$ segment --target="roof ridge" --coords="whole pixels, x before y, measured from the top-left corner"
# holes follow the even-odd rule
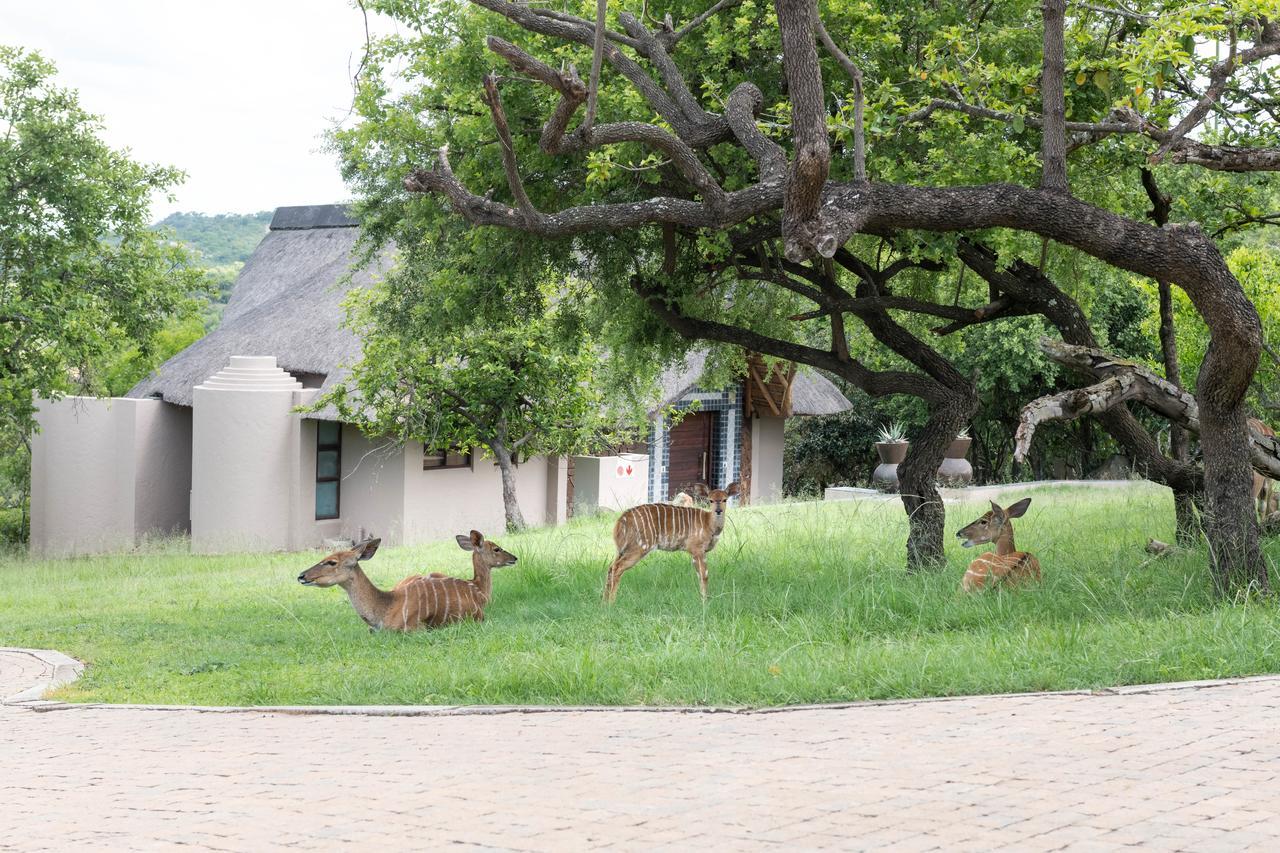
[[[276,208],[269,229],[273,231],[284,230],[306,230],[328,228],[340,228],[359,227],[359,222],[351,214],[349,204],[334,204],[295,206],[284,206]]]

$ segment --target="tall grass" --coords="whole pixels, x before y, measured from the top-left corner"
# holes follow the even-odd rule
[[[718,548],[709,556],[711,598],[702,605],[694,570],[685,554],[653,554],[625,575],[613,608],[599,601],[611,551],[610,515],[497,539],[521,561],[496,573],[486,621],[408,635],[368,632],[339,590],[301,588],[294,577],[316,559],[312,554],[192,556],[173,544],[132,555],[51,561],[0,558],[0,645],[57,648],[90,663],[85,678],[60,693],[65,700],[212,704],[465,703],[763,705],[1100,686],[1251,674],[1280,670],[1280,616],[1273,601],[1222,602],[1212,597],[1204,552],[1181,553],[1153,561],[1142,550],[1148,536],[1172,541],[1171,501],[1164,489],[1142,485],[1104,492],[1069,486],[1037,490],[1027,516],[1017,522],[1017,544],[1041,557],[1045,581],[1022,589],[971,595],[958,593],[960,576],[973,555],[949,536],[947,569],[935,574],[909,575],[903,570],[906,524],[899,503],[801,503],[733,510]],[[470,576],[469,555],[449,543],[381,550],[365,569],[384,589],[409,573],[436,570]],[[986,507],[949,506],[948,529],[952,532]],[[1280,559],[1280,542],[1271,541],[1268,556]]]

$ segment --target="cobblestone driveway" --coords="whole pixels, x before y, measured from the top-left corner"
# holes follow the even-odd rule
[[[1280,678],[1268,677],[1206,687],[1111,694],[990,697],[750,714],[604,711],[408,716],[339,716],[86,707],[41,711],[15,706],[0,707],[0,849],[167,849],[181,845],[216,850],[332,849],[347,841],[354,849],[440,849],[448,846],[557,851],[587,849],[783,849],[1102,850],[1137,844],[1168,850],[1280,849]],[[0,697],[29,686],[40,665],[0,653]]]

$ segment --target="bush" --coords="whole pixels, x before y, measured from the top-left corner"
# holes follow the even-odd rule
[[[860,485],[868,482],[877,460],[874,445],[881,422],[880,414],[866,395],[845,390],[854,405],[851,409],[835,415],[791,419],[787,424],[784,449],[784,493],[788,496],[821,496],[829,485]]]
[[[0,551],[8,550],[12,546],[20,545],[28,540],[29,532],[29,513],[25,504],[19,507],[0,507]]]

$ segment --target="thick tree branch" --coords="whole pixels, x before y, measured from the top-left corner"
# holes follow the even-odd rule
[[[605,20],[607,8],[607,0],[597,0],[597,9],[593,37],[593,56],[588,83],[586,112],[582,126],[582,135],[585,140],[590,140],[597,110],[599,85],[605,39]]]
[[[490,109],[494,126],[497,131],[502,151],[502,159],[510,190],[525,221],[531,225],[536,224],[541,218],[528,196],[519,173],[519,168],[509,127],[498,90],[496,77],[490,73],[484,79],[485,100]]]
[[[540,148],[551,154],[559,153],[570,120],[577,109],[586,100],[586,88],[572,65],[563,73],[531,56],[515,45],[495,36],[488,36],[487,43],[489,49],[507,61],[512,68],[519,73],[532,77],[560,93],[561,99],[544,125],[539,142]]]
[[[1242,173],[1247,172],[1280,171],[1280,148],[1256,148],[1228,145],[1207,145],[1194,140],[1182,139],[1169,152],[1166,159],[1169,163],[1195,165],[1209,170]]]
[[[656,68],[665,87],[689,121],[698,126],[718,118],[706,112],[693,94],[677,64],[670,58],[665,44],[632,15],[623,12],[618,16],[625,29],[640,42],[643,53]]]
[[[1040,424],[1057,420],[1073,420],[1089,415],[1099,415],[1129,400],[1140,399],[1145,391],[1137,377],[1132,372],[1116,376],[1111,376],[1094,385],[1042,397],[1034,400],[1023,407],[1015,437],[1014,458],[1021,463],[1026,463],[1036,429]]]
[[[1041,80],[1043,125],[1042,136],[1042,188],[1055,192],[1068,193],[1069,187],[1066,164],[1065,93],[1065,52],[1064,41],[1066,0],[1042,0],[1043,35],[1042,68]]]
[[[814,25],[817,17],[815,0],[774,0],[781,34],[784,68],[792,109],[793,158],[787,176],[783,210],[783,232],[787,257],[797,261],[804,260],[812,254],[810,247],[820,243],[830,248],[824,257],[831,257],[836,247],[831,242],[826,225],[820,221],[823,189],[829,173],[830,149],[827,131],[823,82],[814,41]]]
[[[559,72],[510,43],[495,37],[490,37],[488,43],[491,50],[506,60],[516,70],[527,74],[561,93],[562,99],[544,128],[540,146],[550,154],[568,154],[605,145],[623,142],[639,142],[666,155],[708,203],[719,210],[725,203],[724,192],[690,147],[677,137],[654,125],[638,122],[621,122],[604,125],[591,129],[587,121],[570,136],[564,133],[573,113],[585,96],[581,82],[574,71]],[[589,91],[585,95],[589,103]]]
[[[1100,383],[1086,389],[1070,391],[1038,399],[1024,407],[1016,438],[1015,456],[1021,461],[1025,459],[1038,424],[1050,420],[1068,419],[1107,411],[1129,400],[1137,401],[1161,416],[1193,433],[1201,432],[1199,407],[1195,398],[1136,362],[1118,358],[1096,348],[1077,346],[1046,338],[1040,341],[1041,349],[1056,362],[1101,379]],[[1249,429],[1251,463],[1257,471],[1273,479],[1280,479],[1280,442],[1273,436],[1266,436]]]
[[[918,396],[928,401],[943,402],[947,397],[947,391],[928,377],[904,371],[872,371],[855,359],[841,361],[835,353],[763,335],[754,331],[709,320],[690,317],[679,310],[674,301],[662,288],[637,276],[632,278],[632,288],[663,321],[679,334],[691,340],[712,340],[740,346],[748,350],[827,370],[849,381],[873,397],[901,394]]]
[[[762,106],[763,96],[759,88],[751,83],[743,83],[735,87],[726,102],[725,116],[736,138],[757,163],[762,184],[780,187],[786,178],[787,162],[785,151],[761,132],[754,121]]]
[[[828,52],[833,56],[853,82],[854,92],[854,180],[860,182],[866,180],[864,117],[863,75],[859,67],[836,45],[816,11],[815,7],[815,28],[820,40]]]
[[[534,225],[525,224],[518,211],[508,206],[471,192],[457,179],[450,166],[447,148],[439,151],[434,167],[413,172],[404,179],[407,191],[437,193],[446,197],[457,213],[474,224],[514,228],[545,237],[564,237],[591,232],[616,232],[643,225],[667,223],[689,227],[723,230],[781,206],[781,188],[757,186],[724,194],[724,204],[717,206],[673,197],[656,197],[634,202],[579,206],[555,213],[543,214]],[[608,126],[602,126],[594,132],[598,138]]]
[[[655,112],[663,118],[687,144],[695,148],[704,148],[726,139],[729,134],[728,124],[721,119],[715,119],[704,124],[697,124],[689,120],[672,97],[661,89],[642,67],[619,50],[616,44],[625,44],[647,59],[646,48],[641,42],[628,36],[606,32],[607,39],[603,49],[603,58],[617,71],[625,77]],[[504,0],[469,0],[475,4],[503,16],[529,31],[591,47],[595,45],[595,27],[593,22],[563,14],[550,16],[536,12],[532,7]]]

